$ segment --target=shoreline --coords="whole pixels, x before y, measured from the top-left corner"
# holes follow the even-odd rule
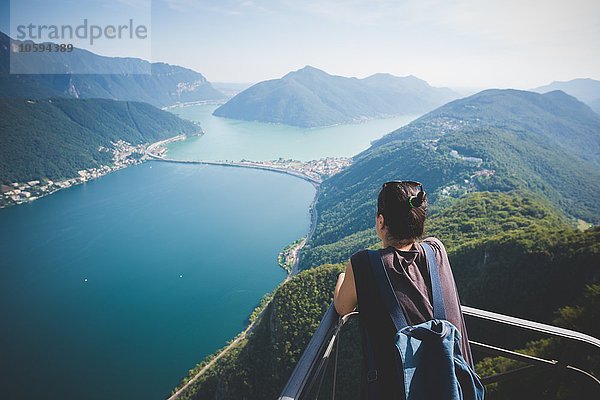
[[[312,201],[309,207],[311,216],[311,222],[306,237],[294,246],[289,247],[289,251],[295,255],[293,264],[284,280],[280,283],[270,292],[262,297],[270,299],[263,303],[262,299],[260,304],[249,314],[255,318],[250,320],[246,328],[241,332],[225,347],[209,355],[202,360],[193,368],[188,372],[192,372],[196,367],[201,369],[188,379],[189,373],[180,380],[183,385],[176,386],[167,400],[176,400],[182,394],[220,359],[236,346],[241,341],[247,338],[257,325],[261,321],[265,311],[270,303],[273,295],[279,288],[293,278],[299,272],[298,267],[301,257],[301,252],[305,245],[310,242],[316,229],[317,221],[317,212],[316,207],[320,191],[320,182],[317,183],[306,175],[302,176],[298,174],[290,174],[289,171],[265,168],[258,168],[259,169],[268,170],[281,173],[286,173],[299,178],[307,180],[313,184],[316,190]],[[257,166],[243,165],[228,165],[230,166],[248,168],[257,168]],[[212,164],[209,162],[193,162],[197,164]],[[165,158],[160,161],[168,161]]]
[[[311,240],[316,230],[317,220],[318,215],[316,209],[318,198],[320,194],[320,185],[316,187],[315,195],[309,207],[311,216],[311,222],[308,233],[305,239],[299,244],[295,250],[296,255],[291,269],[288,276],[284,282],[290,279],[298,273],[298,267],[302,257],[302,250]]]
[[[220,105],[225,103],[225,102],[230,99],[226,98],[228,99],[208,100],[201,100],[197,101],[187,102],[178,103],[167,106],[161,108],[161,110],[169,110],[171,109],[187,107],[197,105]]]
[[[273,162],[260,162],[244,161],[236,162],[195,160],[179,160],[166,158],[167,144],[188,139],[189,135],[181,134],[148,144],[134,145],[126,144],[130,150],[135,148],[113,164],[94,167],[79,171],[79,176],[68,178],[55,182],[46,178],[24,182],[13,182],[3,186],[3,191],[0,195],[0,209],[31,203],[34,201],[62,190],[95,180],[111,173],[135,165],[139,165],[147,161],[159,161],[175,163],[209,165],[228,167],[247,168],[263,170],[290,175],[308,181],[318,190],[323,178],[316,172],[311,175],[290,168],[273,166]],[[142,154],[137,158],[127,158],[133,154]],[[203,135],[202,130],[196,135]],[[26,197],[20,197],[22,192]]]
[[[189,164],[208,165],[238,168],[245,168],[262,170],[290,175],[308,181],[316,187],[321,184],[321,180],[316,179],[308,175],[298,172],[282,168],[273,167],[265,165],[261,165],[260,163],[236,162],[209,161],[195,160],[181,160],[162,158],[152,158],[151,161],[159,161],[171,163]]]
[[[316,189],[321,184],[323,180],[339,172],[352,164],[352,159],[348,157],[329,157],[308,161],[301,161],[290,159],[279,158],[278,160],[262,161],[252,161],[243,159],[237,162],[233,161],[194,160],[178,159],[168,157],[168,144],[187,139],[185,136],[179,136],[154,143],[148,147],[145,154],[145,158],[150,160],[174,163],[189,164],[210,165],[228,167],[249,168],[269,171],[279,173],[283,173],[303,179],[311,183]]]
[[[84,169],[78,171],[78,176],[76,176],[55,181],[48,179],[47,177],[25,182],[13,182],[6,185],[2,184],[2,192],[0,196],[0,209],[27,204],[62,190],[95,180],[116,171],[124,169],[130,166],[142,164],[145,160],[145,156],[147,147],[153,145],[147,143],[134,145],[119,139],[117,142],[111,142],[113,149],[102,147],[98,151],[113,152],[113,164],[95,166]]]
[[[359,117],[327,125],[311,126],[304,126],[282,123],[284,122],[277,122],[252,119],[235,118],[222,116],[217,116],[218,118],[222,118],[234,121],[238,121],[253,122],[272,125],[288,127],[290,126],[296,128],[310,130],[315,130],[336,127],[346,125],[358,125],[371,122],[371,121],[384,120],[403,117],[412,117],[411,123],[425,114],[416,113],[418,114],[388,114],[375,116]],[[189,107],[200,105],[214,105],[219,106],[224,104],[232,98],[226,98],[228,99],[214,100],[206,100],[180,103],[160,108],[166,111],[173,109]]]
[[[166,400],[176,400],[182,394],[220,359],[236,346],[241,341],[247,338],[257,325],[261,321],[265,311],[272,300],[273,293],[290,280],[299,272],[297,268],[301,257],[301,250],[310,240],[316,229],[317,217],[316,205],[318,197],[320,193],[320,185],[316,185],[315,195],[310,206],[311,216],[311,223],[307,236],[296,245],[289,249],[295,251],[296,256],[294,260],[294,264],[284,280],[280,283],[270,292],[264,295],[263,299],[268,297],[268,301],[262,303],[251,312],[250,316],[256,315],[248,324],[245,329],[232,339],[227,346],[216,351],[206,357],[190,370],[190,372],[199,367],[201,369],[188,380],[184,381],[190,375],[186,375],[181,381],[186,383],[181,386],[174,387],[172,394]]]
[[[80,181],[76,178],[65,179],[63,182],[69,182],[69,186],[63,186],[54,188],[43,193],[37,196],[28,198],[25,200],[17,203],[7,204],[0,204],[0,209],[6,209],[25,204],[29,204],[35,201],[53,194],[58,192],[69,188],[74,187],[90,182],[114,172],[127,168],[129,166],[142,164],[142,162],[139,162],[126,166],[113,167],[108,171],[92,178],[87,180]]]
[[[14,182],[1,186],[11,189],[0,194],[0,209],[2,209],[31,203],[41,198],[48,196],[64,189],[66,189],[90,182],[114,172],[124,169],[131,166],[143,164],[146,161],[154,159],[146,155],[156,148],[173,142],[185,140],[190,136],[199,136],[205,134],[201,129],[198,133],[191,135],[181,134],[164,139],[156,142],[133,145],[127,142],[120,140],[114,143],[115,147],[111,150],[105,148],[101,151],[111,151],[115,154],[114,163],[107,165],[101,165],[96,167],[92,167],[78,171],[78,176],[63,179],[59,181],[53,181],[46,178],[42,178],[25,182]],[[22,193],[26,197],[21,197]]]

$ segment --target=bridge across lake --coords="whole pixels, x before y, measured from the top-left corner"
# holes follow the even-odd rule
[[[257,162],[210,161],[204,160],[183,160],[168,158],[163,154],[159,154],[156,152],[158,148],[172,142],[182,140],[186,138],[183,134],[176,137],[154,143],[148,146],[146,153],[146,157],[151,160],[175,163],[191,164],[212,165],[232,167],[259,169],[288,174],[308,181],[317,187],[322,183],[322,180],[298,171],[288,168],[277,167]]]

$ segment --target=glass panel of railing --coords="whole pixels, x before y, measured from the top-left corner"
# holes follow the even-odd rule
[[[322,376],[316,378],[312,387],[303,394],[302,400],[334,400],[338,399],[351,400],[358,400],[360,396],[360,385],[362,354],[358,316],[348,319],[341,329]]]
[[[590,374],[600,377],[600,353],[596,347],[584,342],[565,339],[557,336],[516,327],[507,323],[493,322],[468,316],[466,320],[470,340],[481,343],[484,347],[472,345],[477,374],[485,378],[492,377],[500,382],[485,385],[489,396],[498,399],[532,398],[539,399],[577,399],[600,398],[600,386]],[[534,360],[527,361],[511,355],[510,351],[540,358],[542,362]],[[494,355],[505,355],[501,357],[490,357],[489,350]]]

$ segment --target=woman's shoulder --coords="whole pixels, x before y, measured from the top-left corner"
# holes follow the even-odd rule
[[[352,254],[350,258],[350,262],[354,265],[355,261],[357,261],[365,258],[368,257],[369,249],[362,249]]]
[[[430,244],[433,247],[435,251],[443,253],[447,253],[444,245],[441,240],[435,237],[431,236],[426,238],[420,241]]]
[[[440,271],[451,271],[450,261],[449,261],[447,252],[444,245],[441,240],[435,237],[427,237],[420,242],[423,243],[428,243],[433,249],[435,253],[435,257],[438,262],[438,264]]]
[[[362,249],[352,254],[352,255],[349,260],[351,266],[353,270],[354,271],[360,273],[360,269],[361,269],[370,262],[368,262],[369,256],[369,249]]]

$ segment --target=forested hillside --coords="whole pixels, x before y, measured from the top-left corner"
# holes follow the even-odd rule
[[[150,143],[180,134],[192,134],[201,131],[197,125],[145,103],[125,102],[101,99],[55,99],[42,100],[0,99],[0,107],[3,113],[0,123],[0,183],[18,182],[47,178],[55,180],[77,176],[78,170],[110,164],[113,157],[112,151],[113,143],[121,139],[131,144]]]
[[[495,192],[474,192],[456,201],[443,204],[430,206],[425,228],[425,236],[434,236],[442,238],[448,251],[468,246],[484,237],[493,237],[506,231],[533,231],[533,226],[542,227],[550,231],[570,228],[568,221],[563,215],[557,213],[548,203],[533,195],[524,196],[517,191],[505,193]],[[314,266],[323,263],[337,263],[346,262],[355,251],[364,248],[376,246],[380,243],[373,226],[364,230],[354,233],[335,242],[311,247],[303,251],[302,265]]]

